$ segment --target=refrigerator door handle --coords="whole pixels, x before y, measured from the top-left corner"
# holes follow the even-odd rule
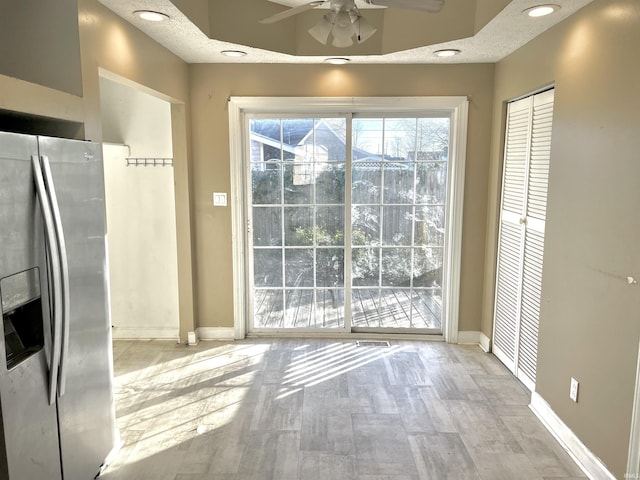
[[[59,327],[62,307],[61,269],[54,224],[50,203],[45,186],[41,164],[37,155],[31,157],[36,189],[44,221],[47,255],[51,273],[53,304],[52,327],[52,342],[49,377],[49,404],[52,405],[56,399],[61,343],[61,331]]]
[[[48,156],[41,156],[41,162],[43,169],[45,182],[50,202],[54,225],[60,262],[60,269],[62,284],[62,310],[60,328],[61,326],[61,339],[58,382],[58,393],[61,398],[64,394],[65,390],[67,365],[66,360],[68,350],[69,340],[70,301],[69,296],[70,286],[68,261],[66,245],[59,206],[49,160]]]

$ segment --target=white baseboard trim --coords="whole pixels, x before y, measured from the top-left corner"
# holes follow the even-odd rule
[[[483,333],[479,331],[459,331],[458,334],[458,339],[457,343],[465,345],[479,345],[482,350],[487,353],[490,351],[490,344],[491,340]]]
[[[489,353],[491,350],[491,339],[482,332],[480,332],[480,340],[479,344],[482,349],[485,353]]]
[[[639,349],[634,398],[630,439],[629,444],[629,448],[627,468],[627,474],[629,479],[640,479],[640,349]]]
[[[531,402],[529,406],[533,412],[584,472],[591,480],[615,480],[615,476],[610,472],[598,457],[593,454],[570,429],[555,413],[547,402],[537,392],[532,392]]]
[[[467,345],[471,344],[474,345],[478,345],[480,342],[480,333],[482,332],[476,331],[459,331],[458,334],[457,343]]]
[[[233,341],[235,338],[235,331],[234,327],[197,327],[196,332],[197,338],[204,341],[210,340],[219,341]]]
[[[179,344],[179,332],[178,328],[168,327],[124,327],[114,326],[112,329],[112,335],[113,339],[126,340],[176,340]]]

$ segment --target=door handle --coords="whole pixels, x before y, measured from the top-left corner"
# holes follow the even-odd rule
[[[52,215],[57,242],[58,254],[60,261],[61,292],[62,298],[62,306],[61,321],[59,325],[61,329],[61,339],[58,381],[58,390],[59,396],[63,396],[65,391],[66,381],[67,361],[67,356],[69,340],[70,303],[69,298],[69,289],[70,285],[69,278],[68,259],[66,245],[59,206],[49,160],[48,156],[41,156],[41,163],[43,168],[45,185],[49,196]]]
[[[520,217],[519,222],[522,225],[526,225],[527,221],[526,217]]]
[[[56,399],[61,343],[61,332],[59,326],[62,309],[61,269],[54,223],[49,199],[46,189],[41,165],[37,155],[32,155],[32,166],[37,194],[43,216],[45,232],[45,242],[48,264],[50,268],[50,278],[52,282],[51,292],[53,297],[52,303],[53,307],[52,323],[51,327],[52,339],[51,355],[49,365],[49,404],[52,405]]]

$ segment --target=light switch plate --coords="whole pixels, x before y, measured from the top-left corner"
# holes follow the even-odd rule
[[[213,194],[213,205],[216,206],[227,206],[227,193],[215,192]]]

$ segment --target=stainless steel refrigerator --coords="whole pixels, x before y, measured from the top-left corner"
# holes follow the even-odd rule
[[[87,142],[0,132],[0,301],[2,313],[0,351],[0,480],[89,480],[95,478],[116,443],[115,417],[112,382],[113,376],[112,351],[108,301],[104,189],[102,159],[99,144]]]

